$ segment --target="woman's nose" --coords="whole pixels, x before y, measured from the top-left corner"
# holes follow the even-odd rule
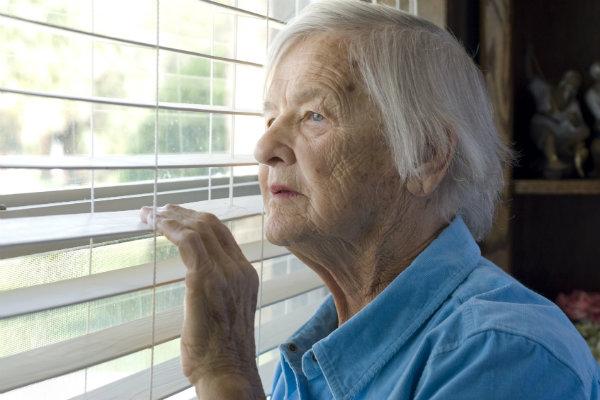
[[[278,163],[282,163],[285,165],[291,165],[296,161],[293,149],[280,138],[274,130],[270,127],[259,140],[256,145],[254,153],[254,156],[259,163],[275,167]]]

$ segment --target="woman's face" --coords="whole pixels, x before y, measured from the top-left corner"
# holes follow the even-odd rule
[[[399,183],[380,125],[380,116],[357,79],[351,75],[346,53],[339,40],[325,36],[316,36],[294,44],[274,67],[271,80],[267,84],[265,103],[265,132],[257,144],[254,155],[259,162],[259,180],[265,208],[265,229],[268,240],[278,245],[289,245],[318,237],[336,238],[351,241],[366,234],[386,212],[386,208],[397,196]],[[300,194],[294,196],[278,195],[271,192],[271,186],[277,184],[286,186]]]

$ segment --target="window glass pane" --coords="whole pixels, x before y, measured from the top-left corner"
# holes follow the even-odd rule
[[[258,54],[249,53],[248,44],[253,47],[261,47],[250,39],[264,42],[264,28],[260,27],[266,23],[264,19],[254,17],[225,8],[195,0],[178,0],[174,2],[161,2],[161,26],[160,43],[164,46],[223,57],[253,60],[262,57],[265,51],[264,46]],[[235,34],[237,28],[238,34],[238,56],[235,55]],[[236,29],[236,20],[238,20],[238,26]]]
[[[91,95],[147,102],[153,102],[155,98],[155,83],[156,79],[155,50],[150,48],[91,38],[81,35],[60,32],[60,31],[8,20],[0,26],[0,53],[5,61],[0,68],[0,85],[10,88],[49,92],[65,95],[87,97]],[[93,72],[93,91],[92,88],[92,70]]]
[[[232,107],[233,103],[233,88],[234,70],[236,67],[233,63],[217,61],[212,61],[213,74],[212,85],[212,105]]]
[[[150,169],[116,169],[114,170],[100,170],[94,171],[94,179],[95,185],[101,186],[116,185],[122,183],[149,182],[153,182],[156,173]]]
[[[159,152],[162,154],[167,153],[171,154],[190,153],[209,153],[210,128],[210,113],[201,113],[178,111],[162,111],[159,117]]]
[[[238,0],[236,5],[240,8],[263,15],[266,15],[267,11],[267,0]]]
[[[123,38],[130,40],[154,44],[156,43],[157,31],[156,33],[157,9],[156,0],[129,0],[125,1],[119,0],[93,0],[93,32],[105,35]],[[91,0],[83,1],[80,0],[81,3],[89,3]]]
[[[299,12],[305,7],[309,5],[313,0],[295,0],[297,3],[297,11]]]
[[[256,143],[264,131],[264,122],[262,117],[257,116],[235,115],[235,154],[253,155]]]
[[[295,14],[295,1],[269,0],[269,16],[280,21],[284,21],[285,22],[292,18]],[[271,24],[272,20],[268,23]]]
[[[237,59],[263,64],[264,63],[266,51],[267,25],[267,20],[250,16],[239,15],[237,18]]]
[[[285,26],[285,25],[277,23],[278,22],[269,21],[268,26],[269,27],[268,32],[268,40],[270,44],[273,40],[274,40],[277,35]]]
[[[225,114],[211,114],[212,121],[211,130],[211,153],[230,153],[230,139],[232,135],[233,116]]]
[[[156,110],[148,108],[117,106],[101,104],[92,104],[93,114],[94,156],[149,154],[155,154],[155,136]],[[97,178],[109,175],[109,171],[96,171]],[[98,184],[104,182],[96,180]]]
[[[82,102],[59,100],[7,93],[0,93],[0,155],[12,154],[17,155],[52,155],[56,156],[69,155],[90,155],[90,105]]]
[[[160,79],[160,102],[181,103],[204,105],[213,105],[231,107],[233,96],[233,73],[235,67],[233,63],[211,60],[207,58],[171,52],[162,51],[160,57],[161,74]]]
[[[254,182],[258,182],[258,165],[254,165],[250,166],[241,166],[233,167],[234,177],[244,177],[243,180],[245,183]],[[234,181],[234,187],[236,184]]]
[[[158,139],[159,145],[159,152],[162,154],[170,154],[199,153],[208,154],[229,153],[229,138],[231,135],[232,115],[197,112],[183,111],[170,111],[165,110],[160,112],[158,125],[159,125]]]
[[[97,40],[94,44],[94,96],[116,98],[149,103],[155,102],[156,94],[156,50],[148,47],[129,45],[116,42]]]
[[[160,169],[158,172],[158,178],[159,182],[164,181],[169,181],[182,178],[208,178],[210,168],[179,168],[177,169]]]
[[[234,58],[234,45],[235,38],[234,34],[235,18],[235,14],[224,9],[215,7],[214,12],[214,28],[213,33],[214,37],[213,48],[213,55],[223,57]]]
[[[71,34],[18,21],[14,21],[3,18],[0,27],[0,57],[3,61],[0,65],[0,86],[19,89],[54,92],[68,95],[81,96],[89,96],[91,92],[91,40],[83,36]]]
[[[160,56],[160,65],[161,75],[159,80],[160,84],[159,98],[161,102],[180,103],[185,103],[206,105],[210,104],[211,84],[210,80],[211,74],[211,60],[206,58],[171,52],[161,51]]]
[[[213,34],[213,12],[214,6],[197,0],[170,0],[160,2],[160,21],[161,31],[159,37],[160,43],[164,46],[198,52],[206,54],[212,54],[211,49],[211,45]]]
[[[264,74],[262,69],[256,67],[244,65],[236,65],[236,98],[235,105],[236,109],[258,111],[262,110],[262,101]]]
[[[81,30],[88,30],[91,25],[91,5],[90,1],[74,0],[47,0],[43,2],[36,0],[0,0],[0,11],[7,14],[42,22],[68,27]]]

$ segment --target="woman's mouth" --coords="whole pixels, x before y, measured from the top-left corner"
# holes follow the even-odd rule
[[[269,187],[269,191],[271,192],[273,198],[282,199],[287,199],[295,197],[301,194],[295,191],[290,187],[282,184],[274,184]]]
[[[285,190],[281,190],[272,194],[274,198],[282,198],[282,199],[286,198],[290,198],[295,197],[299,195],[299,193],[292,191]]]

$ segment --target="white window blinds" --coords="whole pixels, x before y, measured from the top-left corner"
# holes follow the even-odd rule
[[[251,152],[262,131],[262,68],[268,43],[292,16],[308,4],[309,0],[0,0],[0,399],[97,399],[190,399],[196,396],[181,372],[178,340],[182,319],[184,269],[175,246],[139,222],[138,211],[141,206],[175,203],[217,215],[229,228],[262,279],[255,325],[258,367],[267,394],[278,357],[277,347],[312,314],[327,293],[317,276],[283,248],[267,243],[262,232],[262,203],[257,181],[257,166]],[[416,0],[384,2],[417,12]]]
[[[51,399],[76,398],[194,398],[194,394],[180,370],[179,348],[185,269],[174,246],[139,222],[138,211],[141,206],[175,203],[214,214],[229,226],[245,254],[259,272],[261,285],[256,323],[257,361],[267,394],[278,355],[275,348],[314,312],[326,292],[317,276],[283,248],[266,243],[262,234],[262,206],[252,151],[261,132],[262,68],[268,42],[306,2],[253,0],[208,1],[192,0],[51,0],[0,0],[0,265],[0,399],[46,398]]]

